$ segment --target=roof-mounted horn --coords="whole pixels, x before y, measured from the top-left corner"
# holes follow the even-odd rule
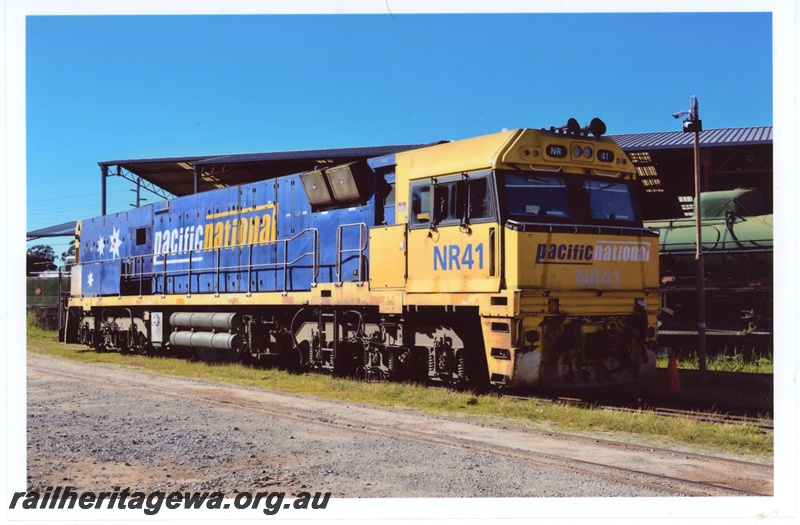
[[[606,131],[606,125],[600,118],[593,118],[589,125],[581,128],[577,120],[571,117],[565,125],[558,127],[550,127],[550,131],[562,134],[576,136],[588,136],[590,133],[599,139]]]
[[[580,133],[580,126],[578,122],[575,118],[570,118],[566,124],[562,126],[558,127],[551,127],[549,131],[553,131],[566,134],[573,135]]]
[[[594,118],[587,127],[581,128],[581,132],[583,132],[587,136],[589,132],[597,138],[601,137],[605,133],[607,128],[605,124],[602,120],[598,118]]]

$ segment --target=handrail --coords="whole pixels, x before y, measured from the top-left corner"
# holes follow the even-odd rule
[[[602,234],[606,231],[618,231],[627,234],[645,236],[657,236],[659,231],[657,228],[648,227],[626,226],[591,224],[557,223],[552,223],[519,221],[508,218],[505,222],[505,226],[510,229],[517,231],[540,231],[553,233],[557,230],[571,230],[572,233],[580,233],[580,230],[593,231],[598,234]]]
[[[159,254],[155,253],[126,257],[123,262],[122,278],[133,279],[140,279],[138,296],[142,296],[142,280],[148,277],[161,278],[163,283],[162,298],[167,292],[167,277],[187,275],[187,297],[192,296],[192,274],[215,272],[215,295],[219,295],[221,287],[220,279],[222,272],[247,271],[247,294],[251,295],[251,276],[253,270],[283,269],[283,293],[288,292],[288,269],[310,256],[314,282],[319,275],[319,231],[315,228],[307,228],[290,238],[255,243],[239,244],[223,247],[204,248],[197,250],[183,250]],[[278,262],[268,262],[253,264],[253,248],[276,246],[283,246],[283,260]],[[221,266],[222,250],[242,249],[249,249],[247,264]],[[312,245],[311,250],[300,254],[292,260],[288,261],[289,244],[302,236],[311,234]],[[214,252],[214,265],[199,269],[192,266],[195,254]],[[169,257],[188,257],[188,269],[167,269]],[[163,265],[162,271],[158,272],[154,269],[148,273],[144,271],[145,261],[153,257],[153,265]],[[157,257],[162,257],[162,261],[156,261]],[[198,289],[195,293],[205,293]]]
[[[363,282],[364,260],[364,253],[368,246],[369,237],[368,236],[368,229],[367,224],[363,223],[353,223],[341,225],[337,228],[336,241],[336,258],[335,271],[337,278],[337,284],[341,285],[343,281],[342,271],[343,257],[344,253],[358,253],[358,282]],[[358,248],[343,249],[343,232],[345,228],[351,228],[354,227],[359,227],[359,239]]]

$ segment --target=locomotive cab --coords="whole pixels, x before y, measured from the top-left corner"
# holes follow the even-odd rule
[[[452,340],[469,341],[467,325],[480,324],[480,344],[490,383],[510,387],[610,384],[637,378],[643,366],[654,367],[655,359],[649,348],[656,340],[656,316],[659,308],[657,233],[643,228],[634,183],[635,169],[613,141],[568,131],[519,130],[397,154],[397,180],[408,179],[407,193],[398,191],[398,222],[407,224],[407,269],[399,266],[395,251],[375,251],[372,261],[376,267],[395,268],[395,285],[404,287],[406,304],[432,306],[444,296],[454,310],[465,309],[464,315],[455,317],[427,308],[428,324],[416,329],[418,333],[449,333]],[[433,349],[436,339],[422,334],[414,342]],[[469,353],[467,342],[452,353]]]

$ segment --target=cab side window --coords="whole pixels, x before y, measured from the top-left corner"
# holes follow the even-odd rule
[[[429,223],[431,219],[430,210],[430,184],[418,185],[420,184],[411,187],[411,211],[412,211],[410,219],[412,224],[425,224]]]
[[[434,186],[434,220],[435,224],[440,224],[447,221],[452,217],[452,210],[449,204],[451,202],[450,195],[451,190],[453,189],[452,184],[438,184]]]
[[[469,183],[462,181],[457,182],[455,188],[456,192],[455,207],[453,218],[459,219],[464,216],[464,209],[468,208],[466,217],[470,220],[488,218],[492,218],[492,206],[491,195],[487,178],[476,178],[470,180]]]
[[[440,225],[445,226],[490,220],[495,216],[490,180],[487,176],[482,177],[464,178],[432,182],[428,181],[424,182],[412,183],[411,190],[411,213],[409,218],[411,225]]]

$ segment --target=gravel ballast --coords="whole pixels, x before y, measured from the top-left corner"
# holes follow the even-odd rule
[[[90,370],[97,380],[87,380],[49,372],[44,367],[58,360],[29,354],[29,364],[40,364],[28,370],[28,419],[27,438],[28,490],[44,490],[47,486],[70,485],[80,490],[111,490],[116,487],[145,491],[210,490],[232,495],[240,491],[331,492],[333,497],[353,498],[627,496],[673,495],[658,490],[473,450],[456,445],[439,444],[344,428],[239,406],[193,398],[102,381],[104,374],[121,372],[98,365],[68,363],[74,370]],[[130,378],[138,374],[168,386],[174,378],[125,370]],[[443,423],[435,416],[428,416],[431,427]],[[241,396],[248,396],[248,389],[242,388]],[[201,386],[208,382],[193,381]]]

